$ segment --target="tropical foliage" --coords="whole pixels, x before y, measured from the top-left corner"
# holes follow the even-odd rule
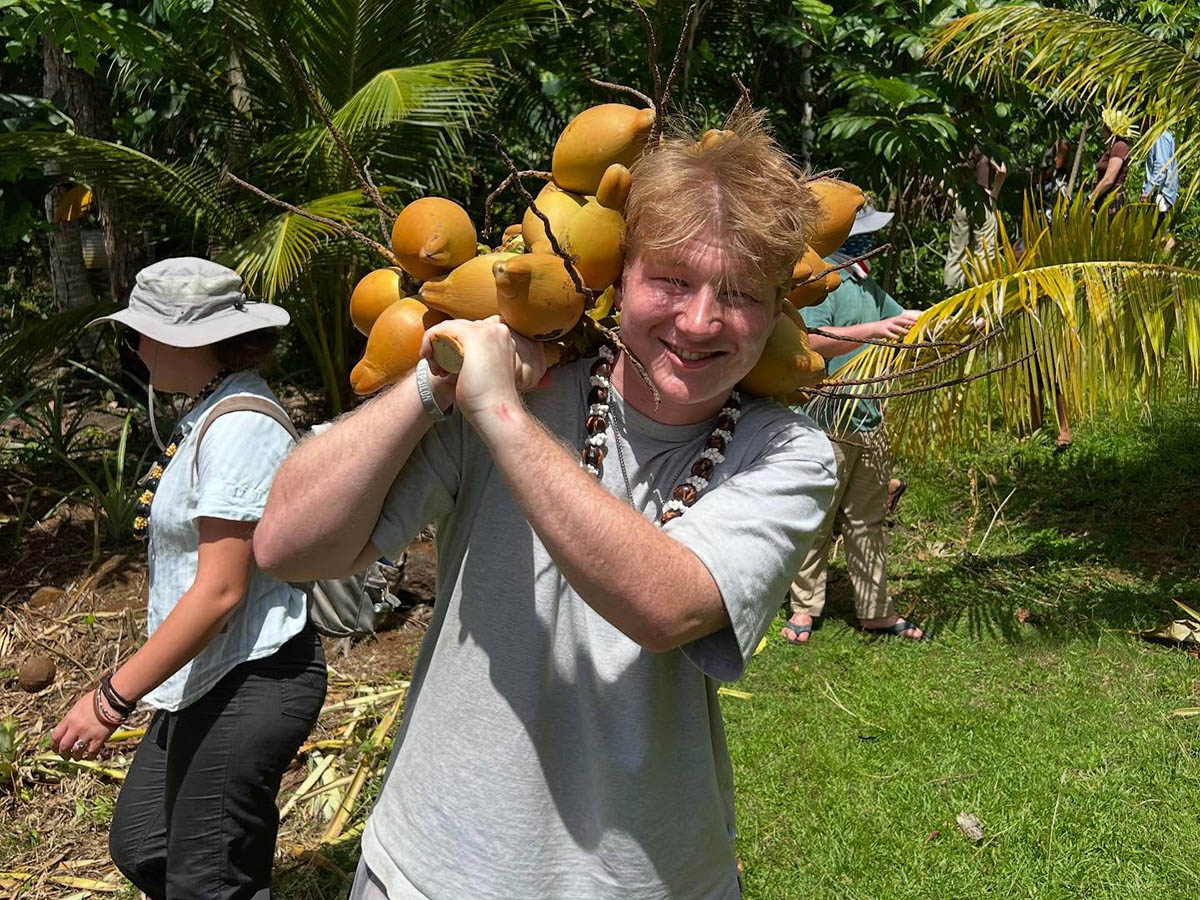
[[[953,21],[942,30],[930,54],[932,62],[947,65],[953,73],[977,78],[1002,90],[1030,87],[1056,104],[1075,103],[1090,105],[1095,115],[1102,106],[1115,106],[1149,122],[1134,150],[1137,158],[1164,130],[1173,130],[1178,140],[1180,169],[1189,174],[1188,197],[1196,191],[1200,145],[1194,139],[1200,132],[1200,62],[1194,53],[1200,36],[1200,12],[1193,4],[1145,3],[1108,8],[1111,19],[1076,10],[1022,5],[1008,5],[974,12]]]
[[[165,3],[163,31],[140,23],[87,35],[107,49],[117,78],[137,80],[147,92],[166,81],[187,81],[186,113],[169,126],[174,146],[157,154],[64,132],[23,132],[0,136],[0,169],[22,163],[36,172],[48,161],[57,161],[79,181],[118,189],[159,220],[161,240],[174,250],[214,256],[242,270],[249,288],[263,299],[287,303],[319,369],[333,412],[342,409],[349,364],[347,300],[358,273],[380,263],[338,237],[333,227],[318,227],[292,212],[279,212],[226,181],[225,172],[237,173],[278,198],[342,224],[378,232],[378,212],[363,196],[354,174],[313,106],[319,103],[382,187],[402,201],[425,191],[450,191],[466,177],[467,167],[461,164],[465,134],[489,113],[505,74],[497,62],[530,39],[530,24],[553,18],[559,7],[551,0],[507,0],[502,4],[363,2],[297,0],[276,5],[242,0],[214,4],[197,2]],[[10,10],[23,11],[31,32],[76,20],[102,19],[106,7],[55,0],[11,0]]]
[[[1113,215],[1094,213],[1081,195],[1070,205],[1062,201],[1048,213],[1027,202],[1016,241],[1001,227],[996,257],[973,259],[972,286],[925,310],[904,342],[914,350],[870,346],[834,374],[847,383],[876,379],[869,384],[847,384],[846,392],[866,395],[914,390],[1007,367],[987,377],[889,400],[888,417],[895,441],[910,447],[932,448],[979,436],[998,424],[1024,431],[1032,425],[1032,409],[1054,401],[1054,391],[1061,391],[1075,413],[1100,407],[1110,409],[1146,402],[1160,389],[1176,347],[1190,381],[1200,380],[1200,268],[1169,255],[1153,208],[1131,204]],[[833,395],[821,402],[839,404],[847,413],[853,401]],[[903,375],[938,359],[946,360],[941,366]],[[942,346],[916,348],[920,343],[945,342]]]

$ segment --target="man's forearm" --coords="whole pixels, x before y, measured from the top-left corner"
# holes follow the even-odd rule
[[[334,424],[331,428],[302,442],[287,458],[274,481],[264,514],[254,534],[254,552],[260,567],[274,576],[294,581],[352,573],[370,539],[388,489],[432,422],[421,406],[413,374],[400,383]],[[444,406],[453,400],[444,387],[439,389],[439,402]]]
[[[577,456],[566,449],[523,409],[501,405],[479,431],[523,513],[570,585],[589,605],[624,634],[647,649],[660,653],[721,628],[729,621],[714,580],[696,556],[624,502],[611,495],[579,466]]]

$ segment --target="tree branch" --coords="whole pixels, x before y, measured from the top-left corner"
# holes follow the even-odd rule
[[[898,391],[867,394],[833,391],[819,385],[815,387],[802,389],[803,392],[812,394],[829,399],[851,399],[862,400],[889,399],[930,392],[960,385],[980,379],[1020,364],[1031,358],[1035,354],[1031,352],[1022,357],[975,374],[931,385],[927,385]]]
[[[648,96],[634,88],[589,77],[588,79],[593,85],[614,91],[626,93],[635,97],[643,102],[649,109],[656,110],[654,101]]]
[[[335,220],[315,214],[273,196],[227,171],[224,178],[256,196],[294,214],[330,227],[343,237],[354,239],[383,257],[390,266],[398,266],[398,261],[389,248],[377,242],[355,229]]]
[[[381,227],[385,241],[390,241],[391,228],[390,220],[394,220],[397,214],[384,203],[378,190],[362,170],[353,156],[344,138],[333,123],[316,93],[315,89],[286,41],[281,41],[280,45],[303,88],[310,103],[334,140],[335,144],[359,183],[364,193],[379,210]]]

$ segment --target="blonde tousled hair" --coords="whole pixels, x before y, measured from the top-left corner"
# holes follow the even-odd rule
[[[625,209],[628,254],[671,255],[697,237],[714,237],[725,250],[726,280],[748,277],[764,280],[785,292],[790,288],[790,275],[821,215],[818,200],[806,184],[810,177],[779,147],[764,124],[765,112],[746,109],[735,113],[723,132],[702,142],[674,123],[662,140],[634,163],[632,186]]]

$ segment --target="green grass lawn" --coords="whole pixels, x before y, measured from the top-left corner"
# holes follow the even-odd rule
[[[1200,662],[1182,651],[1147,643],[1129,633],[1182,615],[1171,598],[1200,605],[1200,405],[1192,397],[1162,405],[1153,424],[1105,420],[1077,430],[1075,447],[1059,456],[1044,438],[1016,444],[1009,440],[953,461],[897,464],[910,484],[892,534],[891,585],[901,611],[933,628],[934,641],[919,645],[861,635],[849,627],[852,609],[841,560],[835,560],[828,613],[809,647],[788,647],[776,632],[738,687],[753,696],[723,700],[737,783],[740,844],[748,900],[784,898],[1193,897],[1200,878],[1200,719],[1171,718],[1172,709],[1200,705]],[[986,835],[978,846],[961,834],[955,820],[960,811],[978,816]]]

